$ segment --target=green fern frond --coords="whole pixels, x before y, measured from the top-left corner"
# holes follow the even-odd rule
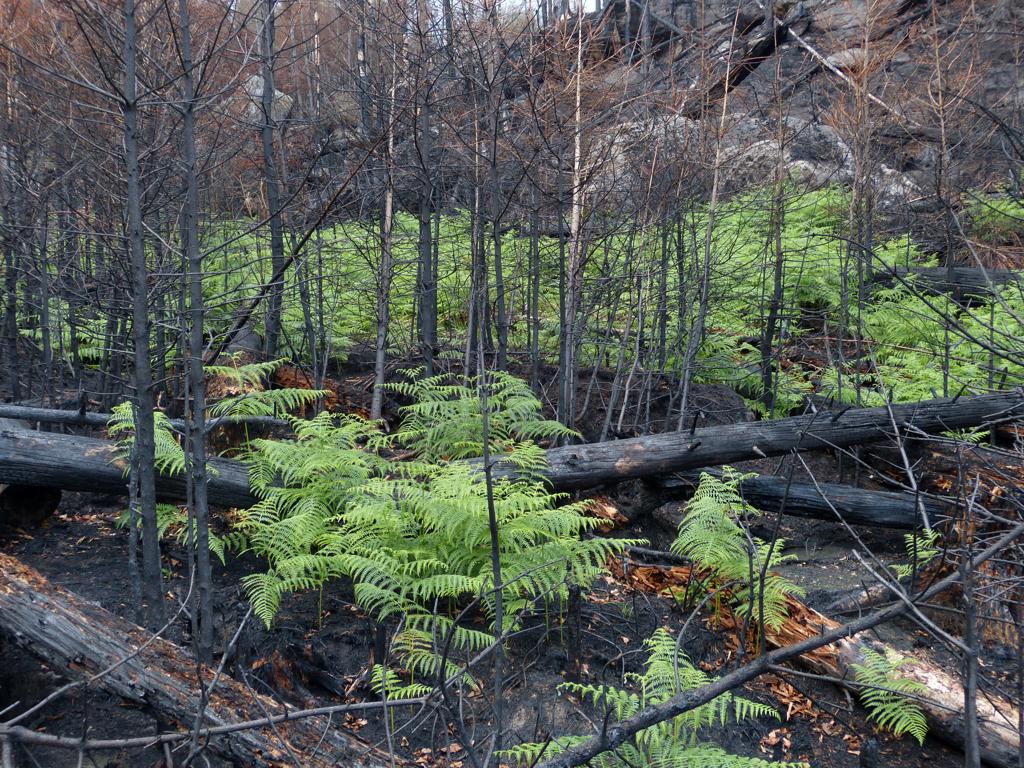
[[[307,421],[293,420],[296,436],[291,440],[254,439],[249,446],[250,483],[260,502],[240,514],[237,526],[251,551],[267,559],[269,572],[246,583],[247,592],[262,619],[269,620],[287,591],[321,587],[326,580],[340,575],[353,580],[356,603],[378,622],[400,614],[405,623],[393,651],[407,671],[418,675],[457,674],[457,666],[436,658],[441,645],[462,653],[475,653],[496,642],[493,634],[455,622],[452,612],[476,597],[492,622],[497,608],[492,580],[487,488],[478,472],[465,463],[448,462],[446,458],[483,447],[473,431],[479,424],[480,408],[476,390],[434,378],[395,385],[395,390],[420,399],[410,407],[398,439],[385,438],[379,424],[356,417],[321,414]],[[503,572],[504,626],[510,628],[535,605],[563,605],[570,582],[586,587],[603,571],[607,558],[636,542],[588,537],[600,521],[587,513],[586,502],[569,503],[565,495],[549,493],[540,482],[499,480],[490,489],[499,523],[499,554]],[[508,450],[526,466],[543,468],[544,451],[518,437],[566,434],[560,425],[538,424],[539,404],[524,383],[500,373],[491,382],[495,449]],[[394,462],[381,455],[381,450],[407,439],[421,454],[415,462]]]
[[[926,566],[942,554],[941,542],[942,538],[940,531],[932,529],[928,529],[904,535],[907,558],[911,562],[907,564],[896,564],[891,567],[900,579],[910,577],[914,571]]]
[[[489,431],[492,451],[496,453],[518,452],[513,458],[529,466],[537,464],[537,454],[526,448],[526,444],[545,439],[553,439],[579,435],[558,422],[541,418],[542,405],[525,382],[505,372],[488,372],[485,383],[471,377],[455,384],[443,375],[388,384],[389,388],[415,402],[402,408],[402,425],[392,438],[396,443],[415,450],[424,459],[436,461],[477,457],[483,454],[483,419],[480,386],[488,386]],[[406,371],[415,377],[419,371]]]
[[[183,472],[187,466],[184,452],[175,435],[169,418],[162,411],[154,411],[154,465],[159,474],[172,475]],[[128,400],[114,406],[107,427],[108,434],[116,439],[116,446],[119,454],[126,459],[130,456],[135,441],[135,413],[133,404]]]
[[[180,545],[187,545],[190,540],[194,541],[187,512],[183,507],[167,504],[158,504],[156,508],[157,514],[157,532],[160,539],[172,532]],[[208,548],[220,561],[222,565],[226,563],[227,551],[242,551],[244,544],[243,538],[236,534],[221,536],[209,530],[208,535]],[[125,528],[129,525],[130,510],[125,510],[116,518],[115,523],[118,527]],[[141,521],[138,521],[139,536],[143,535]]]
[[[330,394],[328,390],[316,390],[296,388],[281,388],[249,392],[224,398],[212,406],[211,413],[215,416],[239,417],[248,416],[273,416],[299,410]]]
[[[706,704],[642,731],[616,751],[602,754],[593,763],[608,768],[624,768],[641,765],[652,766],[727,768],[807,768],[805,763],[775,762],[733,755],[715,745],[701,743],[698,738],[702,728],[709,725],[724,725],[764,717],[778,718],[778,713],[770,706],[727,693]],[[667,630],[659,628],[646,643],[648,654],[644,672],[625,676],[635,690],[599,685],[564,683],[558,689],[577,696],[601,713],[601,719],[623,720],[650,706],[662,703],[680,693],[713,682],[709,676],[693,666],[685,654],[677,653],[676,640]],[[522,744],[505,750],[501,756],[520,765],[528,765],[542,755],[553,756],[586,737],[559,737],[547,743]]]
[[[279,368],[288,361],[283,358],[262,362],[253,362],[237,365],[204,365],[204,373],[209,376],[224,379],[231,385],[239,388],[248,387],[259,387]]]
[[[397,673],[379,664],[374,666],[371,675],[371,688],[377,695],[390,701],[400,701],[419,698],[428,695],[433,690],[432,686],[417,683],[405,684]]]
[[[909,660],[891,651],[880,653],[868,648],[863,648],[863,661],[852,665],[856,681],[862,686],[860,697],[870,717],[882,727],[898,736],[909,733],[923,745],[927,732],[927,723],[924,712],[920,705],[910,697],[927,693],[927,688],[924,684],[899,674],[900,668],[908,664]]]
[[[713,573],[718,583],[733,583],[734,606],[738,613],[756,624],[762,617],[766,627],[777,631],[788,616],[788,597],[804,595],[801,588],[773,571],[793,558],[783,554],[785,543],[781,538],[771,544],[746,534],[738,520],[753,509],[743,501],[739,489],[740,483],[749,476],[740,474],[726,467],[721,478],[703,472],[697,489],[688,505],[676,539],[671,546],[671,550]]]

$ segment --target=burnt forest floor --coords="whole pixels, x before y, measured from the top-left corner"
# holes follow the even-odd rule
[[[537,618],[510,642],[506,680],[506,744],[544,740],[548,735],[589,734],[602,723],[602,714],[555,690],[566,679],[620,685],[624,673],[642,669],[645,640],[660,626],[678,635],[690,612],[670,598],[634,590],[614,578],[606,578],[583,598],[577,631],[555,619]],[[227,670],[242,671],[252,687],[294,708],[374,699],[365,678],[377,634],[369,619],[354,606],[350,584],[337,582],[318,592],[287,597],[272,629],[250,619],[232,651]],[[854,699],[830,683],[789,675],[786,680],[770,674],[747,686],[742,694],[774,705],[782,718],[708,729],[706,739],[736,753],[779,760],[805,760],[818,768],[905,766],[951,767],[962,763],[962,754],[929,738],[922,749],[909,737],[898,739],[877,732]],[[0,529],[0,548],[62,586],[118,615],[131,618],[126,532],[114,525],[125,501],[116,497],[65,493],[57,514],[37,529]],[[859,542],[835,522],[782,518],[777,531],[797,561],[785,567],[786,575],[807,591],[806,602],[823,612],[835,599],[871,582],[852,555]],[[23,725],[50,733],[95,738],[134,736],[175,727],[94,687],[77,690],[51,704]],[[392,742],[400,760],[426,766],[470,767],[451,725],[438,714],[408,726],[397,720]],[[60,670],[51,670],[0,636],[0,708],[30,706],[66,681]],[[220,653],[248,610],[239,580],[262,567],[255,557],[242,555],[214,565]],[[718,675],[735,662],[736,640],[706,617],[692,623],[682,648],[694,663]],[[844,467],[829,453],[810,453],[790,469],[791,458],[744,462],[739,468],[806,478],[808,468],[819,482],[853,482],[849,459]],[[724,387],[696,386],[693,395],[700,412],[698,427],[751,419],[742,399]],[[175,541],[164,541],[167,605],[177,605],[187,591],[185,553]],[[883,562],[892,563],[904,555],[901,533],[858,528],[854,532]],[[162,766],[163,755],[155,750],[88,754],[84,766]],[[878,636],[912,654],[932,653],[928,637],[911,626],[879,627]],[[17,747],[19,764],[59,768],[78,765],[78,755],[64,751]],[[645,516],[610,535],[649,538],[652,548],[666,550],[673,536]],[[345,718],[344,724],[369,744],[386,745],[386,730],[379,714]],[[363,409],[368,392],[365,370],[338,374],[347,409]],[[602,386],[597,386],[580,423],[585,440],[595,440],[605,419]],[[466,729],[489,734],[485,696],[473,691],[463,699]],[[665,392],[644,410],[645,428],[664,420]],[[168,629],[168,639],[188,646],[188,622],[181,618]],[[878,760],[861,761],[862,748],[868,739],[878,740]],[[776,528],[774,515],[752,521],[758,536]],[[863,472],[857,482],[879,487]],[[389,399],[387,409],[394,414],[401,403]],[[589,380],[580,383],[581,403]]]
[[[567,646],[568,628],[539,619],[511,643],[508,667],[508,742],[542,740],[549,734],[591,733],[601,716],[554,689],[575,672],[582,681],[619,684],[623,673],[641,668],[644,641],[659,625],[678,633],[689,613],[671,599],[632,590],[613,579],[604,579],[583,599],[577,652]],[[295,707],[366,700],[373,694],[358,680],[368,665],[375,634],[369,621],[352,605],[350,587],[339,582],[318,593],[287,598],[272,629],[249,622],[229,667],[242,667],[255,688]],[[880,747],[879,766],[959,766],[961,754],[929,739],[922,750],[914,741],[877,734],[860,708],[835,686],[792,676],[786,681],[770,675],[746,687],[745,695],[774,704],[783,718],[708,730],[707,738],[732,751],[775,759],[803,759],[820,768],[859,766],[863,740],[875,737]],[[122,616],[130,616],[126,533],[113,523],[122,509],[120,500],[86,494],[66,494],[57,515],[43,527],[29,531],[6,531],[0,543],[4,551],[41,571],[48,579]],[[781,531],[800,560],[789,575],[808,589],[808,602],[820,608],[859,582],[849,555],[853,542],[834,524],[786,520]],[[108,738],[154,732],[161,726],[154,717],[96,688],[79,690],[47,707],[25,725],[54,734]],[[0,709],[16,701],[27,707],[62,683],[61,670],[49,670],[26,653],[8,643],[0,676]],[[396,732],[394,742],[400,757],[422,765],[468,766],[447,723],[430,718],[413,730]],[[216,601],[222,641],[233,632],[248,608],[239,586],[240,577],[259,568],[256,559],[242,556],[215,567]],[[683,647],[692,660],[717,673],[730,662],[735,644],[708,621],[692,623]],[[172,542],[164,544],[169,604],[177,602],[187,589],[182,551]],[[152,750],[90,755],[85,766],[156,766],[162,756]],[[35,748],[21,756],[25,765],[77,766],[76,754]],[[384,743],[385,730],[378,714],[346,720],[369,743]],[[879,629],[880,639],[926,642],[919,634],[898,627]],[[183,618],[168,630],[171,640],[188,644],[187,625]],[[615,535],[658,536],[650,527],[634,526]],[[894,537],[864,532],[880,550]],[[470,696],[468,720],[483,709],[478,697]]]

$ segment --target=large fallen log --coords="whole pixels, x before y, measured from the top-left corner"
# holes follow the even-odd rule
[[[917,699],[928,722],[929,734],[957,747],[963,747],[965,740],[964,711],[964,685],[958,677],[925,653],[916,653],[899,670],[899,674],[921,683],[926,691]],[[979,693],[976,704],[979,728],[978,738],[982,761],[1000,768],[1015,768],[1021,741],[1018,729],[1019,705],[996,694]],[[833,678],[838,684],[857,689],[854,665],[863,663],[868,649],[877,653],[895,652],[902,659],[908,656],[878,641],[873,632],[858,633],[801,655],[798,660],[801,665],[818,674]],[[787,617],[779,629],[766,628],[765,639],[769,647],[779,649],[796,645],[837,629],[841,625],[791,596],[787,600]],[[635,565],[620,573],[632,586],[643,590],[669,593],[692,584],[691,565],[667,566]],[[738,631],[744,621],[726,609],[718,614],[718,620],[724,628]]]
[[[126,490],[125,465],[111,443],[97,439],[18,430],[0,430],[0,481],[10,483],[19,493],[0,492],[0,522],[20,526],[36,514],[45,517],[42,507],[52,510],[56,503],[48,500],[47,488],[124,494]],[[827,502],[812,484],[793,483],[788,486],[783,478],[760,476],[743,482],[742,489],[749,502],[765,512],[783,510],[787,515],[835,520],[830,501],[849,523],[900,529],[913,529],[921,523],[921,509],[912,495],[870,491],[838,485],[821,484]],[[241,462],[214,458],[210,463],[217,473],[208,480],[211,503],[223,506],[246,507],[256,502],[248,486],[247,468]],[[647,513],[670,499],[686,495],[695,487],[699,471],[655,479],[653,497],[642,512]],[[181,501],[186,497],[183,477],[157,476],[157,490],[160,500]],[[919,501],[932,521],[945,512],[946,505],[923,496]],[[18,510],[8,510],[2,501],[8,496],[21,498]]]
[[[89,680],[103,672],[94,683],[130,702],[158,711],[164,719],[188,727],[196,721],[198,694],[197,664],[186,651],[47,581],[41,574],[12,557],[0,553],[0,631],[55,670],[76,680]],[[391,765],[386,755],[353,737],[322,716],[276,722],[273,728],[239,730],[210,738],[209,749],[227,759],[246,766],[295,765],[292,755],[301,756],[302,765],[317,768],[340,765],[355,765],[380,768]],[[274,699],[255,692],[227,676],[221,676],[209,699],[202,726],[230,726],[285,713]],[[209,668],[201,668],[207,687],[215,676]]]
[[[907,493],[871,490],[838,484],[820,483],[789,482],[786,478],[768,475],[759,475],[743,481],[739,486],[744,498],[750,504],[763,512],[782,512],[786,515],[826,520],[837,520],[837,512],[849,524],[876,526],[889,529],[913,529],[923,526],[926,516],[930,526],[949,515],[951,504],[932,497]],[[696,489],[701,471],[692,471],[652,480],[663,499],[690,495]],[[674,499],[658,507],[655,515],[672,519],[672,510],[681,510],[680,502]],[[679,518],[672,520],[672,528],[678,527]]]
[[[0,419],[15,419],[20,421],[100,428],[105,428],[113,414],[86,411],[46,408],[16,404],[0,404]],[[286,427],[290,424],[285,420],[267,416],[240,415],[214,417],[206,420],[204,429],[208,432],[220,427],[241,423],[249,425]],[[169,419],[170,426],[174,429],[183,431],[188,427],[184,419]]]
[[[11,485],[49,487],[67,490],[122,494],[127,492],[126,463],[111,442],[97,439],[15,429],[0,429],[0,483]],[[215,505],[245,507],[253,505],[256,501],[249,488],[247,467],[240,462],[224,459],[211,459],[208,464],[213,471],[209,479],[209,502]],[[157,479],[157,493],[159,500],[180,501],[186,497],[186,481],[182,473],[173,476],[159,475]]]
[[[552,487],[558,490],[582,489],[635,478],[661,475],[798,451],[849,446],[891,438],[894,422],[900,430],[912,429],[919,434],[966,428],[1024,416],[1024,392],[1014,391],[979,396],[936,400],[885,407],[835,411],[761,422],[747,422],[603,443],[566,446],[548,450],[545,474]],[[125,493],[124,463],[110,442],[94,439],[0,428],[0,483],[55,487],[61,489]],[[210,479],[210,502],[226,506],[249,506],[256,502],[249,489],[247,470],[242,463],[218,458],[210,461],[217,474]],[[168,500],[184,499],[185,478],[160,476],[157,482],[158,496]],[[495,476],[515,476],[516,469],[500,462],[494,468]]]
[[[899,267],[892,269],[879,269],[872,274],[872,281],[875,286],[907,285],[917,290],[933,294],[951,294],[965,298],[982,299],[990,298],[995,290],[1008,285],[1021,283],[1022,273],[1016,270],[1002,269],[985,270],[966,267],[953,267],[951,280],[947,269],[943,267],[930,268],[924,267]]]
[[[807,450],[838,448],[890,439],[895,429],[932,433],[966,428],[1024,416],[1024,391],[1009,391],[973,397],[945,398],[886,407],[838,410],[769,421],[747,422],[608,442],[565,446],[548,450],[546,476],[552,487],[561,490],[582,489],[639,477],[665,475],[669,473]],[[494,468],[494,476],[515,476],[516,468],[500,463]]]

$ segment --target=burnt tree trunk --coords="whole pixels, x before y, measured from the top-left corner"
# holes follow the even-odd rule
[[[566,446],[548,450],[546,476],[552,487],[559,490],[581,489],[646,476],[654,476],[800,451],[839,448],[892,439],[895,425],[901,432],[909,429],[930,434],[1024,417],[1024,393],[1014,391],[971,397],[947,398],[876,408],[849,409],[767,421],[738,423],[602,443]],[[515,468],[500,463],[495,469],[496,478],[516,475]]]
[[[877,287],[907,284],[923,294],[951,294],[956,297],[983,300],[991,298],[999,288],[1021,283],[1022,274],[1019,270],[999,269],[985,270],[967,267],[953,267],[949,269],[942,267],[915,267],[909,268],[899,267],[891,269],[876,269],[871,278],[872,284]]]
[[[126,461],[120,456],[113,443],[97,439],[15,429],[0,429],[0,483],[23,486],[43,486],[68,490],[118,494],[123,496],[127,491]],[[209,502],[214,505],[245,507],[255,504],[257,499],[250,492],[247,467],[240,462],[224,459],[210,459]],[[159,500],[180,501],[186,499],[186,477],[181,473],[174,476],[156,475],[156,495]]]
[[[926,516],[931,526],[948,517],[951,504],[929,496],[897,492],[870,490],[844,485],[824,483],[789,482],[783,477],[760,475],[743,481],[739,486],[744,500],[762,512],[780,512],[792,516],[836,521],[838,513],[849,524],[908,530],[922,527]],[[691,495],[698,485],[700,472],[692,471],[654,480],[655,497],[667,501],[652,512],[657,521],[675,529],[681,520],[682,506],[677,498]],[[710,474],[720,474],[709,469]]]
[[[747,422],[603,443],[567,446],[547,450],[546,479],[555,490],[584,489],[641,477],[658,476],[797,451],[835,448],[892,439],[894,422],[900,431],[933,433],[1013,420],[1024,414],[1024,393],[1016,391],[971,397],[943,399],[878,408],[851,409],[761,422]],[[125,493],[124,465],[111,443],[101,440],[0,428],[0,483],[54,487],[69,490]],[[249,506],[256,502],[249,488],[246,466],[239,462],[222,459],[210,461],[217,474],[210,478],[210,503],[228,506]],[[157,496],[169,500],[184,499],[184,477],[157,477]],[[808,498],[802,507],[809,512],[819,509],[827,519],[835,519],[831,509]],[[513,477],[517,471],[496,458],[495,477]],[[762,480],[765,491],[776,481]],[[881,524],[874,516],[863,522]],[[852,498],[848,488],[840,492]]]
[[[0,420],[8,419],[29,422],[99,428],[106,428],[113,414],[83,411],[46,408],[17,404],[0,404]],[[268,427],[290,427],[289,422],[283,419],[266,416],[232,415],[205,419],[205,427],[207,432],[223,426],[241,423],[249,425]],[[184,431],[188,426],[185,419],[169,419],[168,422],[173,429]]]
[[[205,686],[214,681],[213,669],[198,666],[187,651],[47,581],[41,574],[12,557],[0,553],[0,630],[56,671],[78,680],[90,680],[101,673],[94,683],[130,702],[158,711],[166,720],[189,725],[195,722],[200,688],[196,670],[201,668]],[[292,754],[303,756],[303,765],[312,768],[347,765],[383,768],[390,765],[387,755],[337,728],[323,716],[277,722],[274,727],[253,728],[212,736],[208,747],[220,756],[245,766],[293,765]],[[276,700],[250,690],[230,677],[221,676],[210,696],[202,727],[221,727],[286,714]],[[17,730],[4,735],[17,739]]]

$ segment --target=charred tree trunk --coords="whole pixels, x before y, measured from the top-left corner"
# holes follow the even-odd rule
[[[894,423],[899,429],[933,433],[1017,418],[1024,410],[1024,393],[1008,392],[968,398],[941,399],[889,407],[857,409],[789,418],[766,422],[750,422],[609,442],[548,449],[546,477],[555,490],[581,489],[648,476],[659,476],[784,453],[842,447],[890,439]],[[103,440],[38,433],[17,429],[0,429],[0,482],[78,490],[123,493],[125,488],[124,466],[113,445]],[[211,461],[218,474],[210,477],[210,503],[248,507],[255,501],[249,489],[247,471],[242,463],[221,459]],[[184,482],[179,478],[158,477],[157,496],[173,499],[184,498]],[[495,477],[512,477],[516,471],[496,458]],[[766,496],[779,497],[777,482],[763,479],[760,484]],[[803,503],[812,508],[818,503],[809,499]],[[835,518],[829,508],[827,518]]]
[[[196,722],[200,685],[197,670],[201,673],[204,687],[214,682],[214,670],[200,665],[183,649],[47,581],[41,574],[11,557],[0,554],[0,629],[19,645],[64,675],[102,687],[132,703],[155,710],[167,721],[189,724]],[[381,768],[391,765],[386,755],[334,726],[325,716],[280,721],[271,726],[233,731],[210,737],[209,750],[239,765],[292,765],[296,755],[302,755],[303,765],[312,768],[341,765]],[[255,692],[229,677],[221,676],[209,694],[202,727],[216,727],[229,732],[232,725],[287,714],[276,700]],[[0,734],[9,739],[28,738],[35,733],[0,727]]]
[[[103,413],[46,408],[28,405],[0,403],[0,421],[6,419],[47,424],[58,424],[84,427],[105,428],[112,417],[112,413]],[[253,426],[257,425],[288,428],[289,424],[286,420],[264,416],[243,416],[216,417],[205,420],[205,430],[209,432],[220,427],[238,423],[243,423]],[[187,419],[169,419],[170,426],[174,429],[183,431],[188,428]]]
[[[788,482],[784,477],[762,475],[743,481],[740,486],[743,499],[762,512],[782,512],[786,515],[836,521],[838,513],[849,524],[908,530],[922,527],[925,516],[933,524],[949,516],[951,505],[932,498],[905,493],[870,490],[840,484]],[[690,495],[698,484],[700,472],[694,471],[655,481],[661,497]],[[682,504],[678,501],[669,501],[652,512],[656,520],[672,529],[677,528],[682,518]]]
[[[636,478],[724,464],[799,451],[837,448],[890,439],[895,427],[930,433],[966,428],[1024,416],[1024,393],[1005,392],[974,397],[944,398],[889,407],[852,409],[758,422],[747,422],[609,442],[560,447],[547,450],[548,467],[545,473],[551,485],[558,490],[579,489]],[[508,477],[516,474],[513,468],[501,464],[495,474]]]
[[[985,270],[967,267],[939,267],[931,268],[921,267],[881,269],[876,266],[870,277],[870,282],[876,287],[909,284],[916,290],[928,294],[952,294],[955,298],[983,300],[990,298],[999,288],[1021,284],[1022,273],[1016,270],[1002,269]]]
[[[271,239],[271,280],[266,328],[265,350],[268,358],[276,357],[278,352],[284,289],[283,273],[285,266],[284,239],[280,195],[280,176],[284,169],[279,173],[274,159],[275,103],[275,83],[274,74],[276,62],[275,33],[276,0],[265,0],[260,41],[262,86],[260,105],[262,114],[261,141]]]
[[[964,682],[923,653],[900,668],[900,674],[922,684],[927,690],[918,701],[927,719],[930,735],[963,749],[968,742],[968,734],[964,712]],[[977,748],[981,761],[989,765],[1006,768],[1016,765],[1022,736],[1017,729],[1019,706],[995,694],[977,698]],[[854,680],[853,664],[863,663],[865,649],[884,650],[885,646],[876,640],[872,632],[864,632],[800,658],[803,664],[816,672],[845,680]],[[839,624],[793,598],[789,598],[789,616],[780,631],[767,634],[768,645],[781,648],[836,628]]]
[[[126,240],[130,257],[132,293],[133,380],[135,388],[135,447],[137,462],[137,503],[141,518],[142,546],[142,590],[148,624],[153,627],[162,619],[162,583],[156,512],[154,452],[155,442],[153,377],[150,357],[149,270],[147,259],[142,208],[142,186],[138,138],[139,100],[137,90],[137,25],[135,0],[125,0],[124,13],[125,32],[123,49],[125,84],[122,107],[126,188],[127,225]]]
[[[127,492],[126,461],[121,457],[113,443],[97,439],[11,429],[0,429],[0,483],[24,486],[42,486],[67,490],[117,494],[122,495]],[[208,459],[207,464],[212,471],[208,475],[208,499],[212,505],[244,507],[253,505],[256,501],[249,488],[248,471],[243,463],[226,459]],[[183,501],[186,497],[186,478],[181,474],[170,477],[159,474],[156,478],[156,496],[158,500]]]

